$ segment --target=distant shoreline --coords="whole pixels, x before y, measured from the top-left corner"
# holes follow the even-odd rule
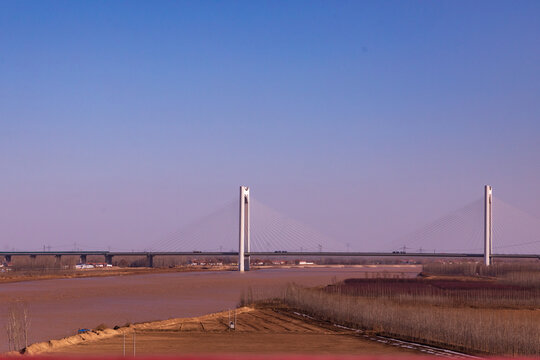
[[[66,279],[104,277],[139,275],[154,274],[188,272],[208,272],[231,271],[236,271],[236,266],[221,266],[217,267],[191,266],[182,266],[184,267],[166,268],[149,268],[145,267],[123,268],[116,268],[76,270],[61,270],[55,273],[41,274],[36,273],[32,275],[12,273],[6,276],[0,276],[0,284],[58,279]],[[396,265],[379,264],[365,265],[343,265],[292,265],[270,266],[252,266],[252,271],[267,269],[286,269],[323,268],[376,268],[380,267],[389,268],[395,267],[406,268],[416,268],[421,265],[410,265],[406,264]]]
[[[45,280],[60,279],[90,278],[97,277],[109,277],[134,275],[153,274],[200,271],[232,271],[233,269],[224,268],[208,269],[201,269],[189,268],[123,268],[101,269],[73,270],[61,270],[57,272],[45,274],[37,274],[33,275],[12,273],[8,276],[0,276],[0,283],[10,283]]]

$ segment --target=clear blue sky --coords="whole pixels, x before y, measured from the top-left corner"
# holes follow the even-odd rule
[[[74,243],[138,249],[236,197],[239,184],[250,185],[256,198],[330,235],[349,241],[352,249],[375,249],[381,242],[395,238],[482,195],[484,183],[492,184],[497,195],[540,218],[540,166],[540,1],[42,1],[6,1],[0,1],[0,248],[31,248]]]

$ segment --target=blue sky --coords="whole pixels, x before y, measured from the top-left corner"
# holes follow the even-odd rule
[[[492,183],[496,195],[540,218],[540,160],[540,3],[533,1],[362,1],[192,1],[1,1],[0,12],[0,248],[27,248],[74,243],[139,249],[236,197],[239,184],[250,185],[259,200],[348,243],[356,250],[372,249],[482,195],[483,184]]]

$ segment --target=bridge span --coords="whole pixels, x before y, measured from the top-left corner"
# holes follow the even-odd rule
[[[78,256],[81,263],[86,263],[88,256],[103,256],[104,262],[112,265],[112,261],[114,257],[126,256],[141,257],[146,258],[147,266],[153,267],[155,256],[175,256],[208,257],[237,257],[241,254],[238,252],[200,252],[196,251],[186,252],[134,251],[130,252],[124,251],[120,252],[106,251],[0,251],[0,256],[3,256],[5,262],[10,263],[13,256],[27,256],[34,260],[37,256],[54,256],[59,263],[63,256]],[[402,257],[411,258],[471,258],[480,259],[484,258],[484,253],[430,253],[378,252],[294,252],[277,251],[273,252],[243,252],[246,259],[254,258],[279,257],[284,258],[288,257],[307,258],[315,257],[322,258],[332,258],[337,257],[342,258],[365,257],[376,258],[391,257],[398,258]],[[540,254],[492,254],[491,258],[520,259],[536,259],[540,260]]]
[[[13,256],[29,256],[32,260],[39,256],[54,256],[59,264],[62,256],[78,256],[81,263],[86,263],[87,256],[102,256],[106,264],[112,264],[113,257],[128,256],[134,256],[146,258],[146,265],[153,268],[155,256],[223,257],[238,257],[238,271],[249,271],[252,257],[295,257],[299,258],[308,257],[328,258],[337,257],[373,257],[440,258],[466,258],[483,259],[485,265],[490,265],[493,258],[524,259],[540,259],[540,253],[511,254],[493,253],[493,233],[494,229],[492,216],[493,198],[493,191],[491,186],[485,185],[484,190],[484,195],[482,203],[483,212],[481,225],[483,232],[482,244],[474,244],[476,248],[483,247],[483,253],[456,252],[467,250],[457,250],[453,252],[407,252],[403,251],[379,252],[322,251],[322,241],[318,246],[319,251],[303,251],[300,245],[300,251],[288,251],[294,239],[283,235],[279,225],[276,229],[265,227],[264,239],[270,241],[277,239],[275,246],[276,251],[252,251],[252,244],[251,237],[252,233],[251,214],[252,206],[258,204],[250,195],[250,187],[240,186],[239,210],[232,208],[238,216],[234,215],[234,221],[238,221],[237,225],[231,223],[227,225],[227,229],[231,230],[239,225],[237,235],[228,234],[228,240],[238,236],[238,251],[156,251],[152,250],[144,251],[85,251],[81,250],[65,251],[0,251],[0,257],[3,256],[5,262],[10,263]],[[522,238],[532,239],[528,243],[540,243],[540,240],[534,240],[536,233],[530,236],[523,235]],[[201,236],[195,236],[196,242],[191,245],[196,249],[200,244]],[[312,234],[303,233],[302,238],[312,239]],[[207,239],[214,240],[214,236],[206,235]],[[480,225],[480,219],[475,219],[475,224]],[[271,218],[270,224],[274,224],[276,218]],[[190,246],[184,243],[180,249]],[[231,205],[237,206],[236,199]],[[291,232],[300,231],[296,227]],[[151,246],[151,249],[164,248]]]

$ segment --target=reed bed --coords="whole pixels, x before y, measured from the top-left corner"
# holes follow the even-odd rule
[[[416,304],[396,302],[392,299],[381,297],[370,298],[330,292],[317,289],[308,289],[290,285],[280,300],[288,305],[312,316],[339,324],[361,329],[372,330],[383,335],[474,353],[501,355],[540,355],[540,312],[532,310],[485,309],[425,305],[420,302]]]

